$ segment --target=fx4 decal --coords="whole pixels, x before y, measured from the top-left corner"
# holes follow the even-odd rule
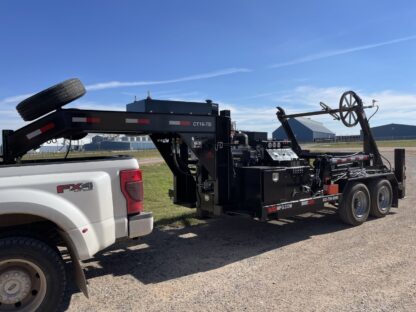
[[[57,193],[59,194],[67,192],[73,192],[88,191],[92,191],[93,189],[93,183],[91,182],[87,182],[83,183],[70,184],[62,185],[58,185],[57,188]]]

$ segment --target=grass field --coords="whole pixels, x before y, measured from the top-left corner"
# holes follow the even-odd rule
[[[142,165],[141,168],[143,172],[144,188],[144,203],[146,211],[152,211],[154,215],[155,226],[166,226],[166,225],[179,227],[204,223],[204,221],[196,219],[195,209],[186,208],[181,206],[174,205],[168,195],[168,190],[173,187],[172,180],[172,174],[165,163],[158,163],[160,164]]]

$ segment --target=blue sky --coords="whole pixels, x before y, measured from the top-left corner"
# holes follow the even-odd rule
[[[278,125],[275,115],[275,106],[282,106],[289,112],[318,109],[320,100],[335,107],[342,92],[351,89],[356,90],[368,104],[374,97],[380,104],[380,111],[372,120],[373,125],[396,123],[416,124],[416,2],[412,1],[208,1],[12,1],[2,0],[0,4],[0,73],[0,128],[15,128],[24,125],[14,109],[15,105],[26,96],[68,78],[79,77],[88,88],[87,95],[70,105],[74,107],[97,108],[122,110],[135,97],[144,98],[149,90],[152,98],[194,100],[202,101],[209,98],[231,110],[239,128],[272,132]],[[339,134],[354,134],[359,132],[359,128],[347,128],[325,116],[326,125]]]

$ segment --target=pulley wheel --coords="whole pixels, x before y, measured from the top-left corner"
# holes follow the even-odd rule
[[[340,99],[339,107],[340,111],[340,116],[343,123],[346,127],[353,127],[357,125],[358,123],[358,119],[357,114],[355,111],[351,110],[346,110],[344,109],[349,109],[356,106],[361,106],[362,108],[362,101],[360,97],[353,91],[346,91],[348,92],[344,92]]]

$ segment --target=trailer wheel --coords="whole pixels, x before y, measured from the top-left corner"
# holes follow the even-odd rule
[[[44,242],[28,237],[8,237],[0,239],[0,311],[57,311],[64,294],[66,282],[65,271],[63,261],[57,250],[55,250]]]
[[[359,225],[366,221],[369,215],[371,202],[370,194],[368,189],[365,184],[361,183],[355,183],[344,192],[343,198],[340,204],[339,209],[339,214],[342,221],[348,224],[355,226]]]
[[[80,79],[74,78],[55,85],[44,90],[24,100],[18,104],[16,108],[18,112],[25,121],[31,121],[40,117],[65,105],[70,102],[71,102],[84,95],[86,91]]]
[[[371,197],[371,205],[370,214],[375,217],[380,218],[386,216],[390,211],[392,204],[393,196],[393,192],[391,184],[388,180],[384,179],[374,181],[369,185]]]

